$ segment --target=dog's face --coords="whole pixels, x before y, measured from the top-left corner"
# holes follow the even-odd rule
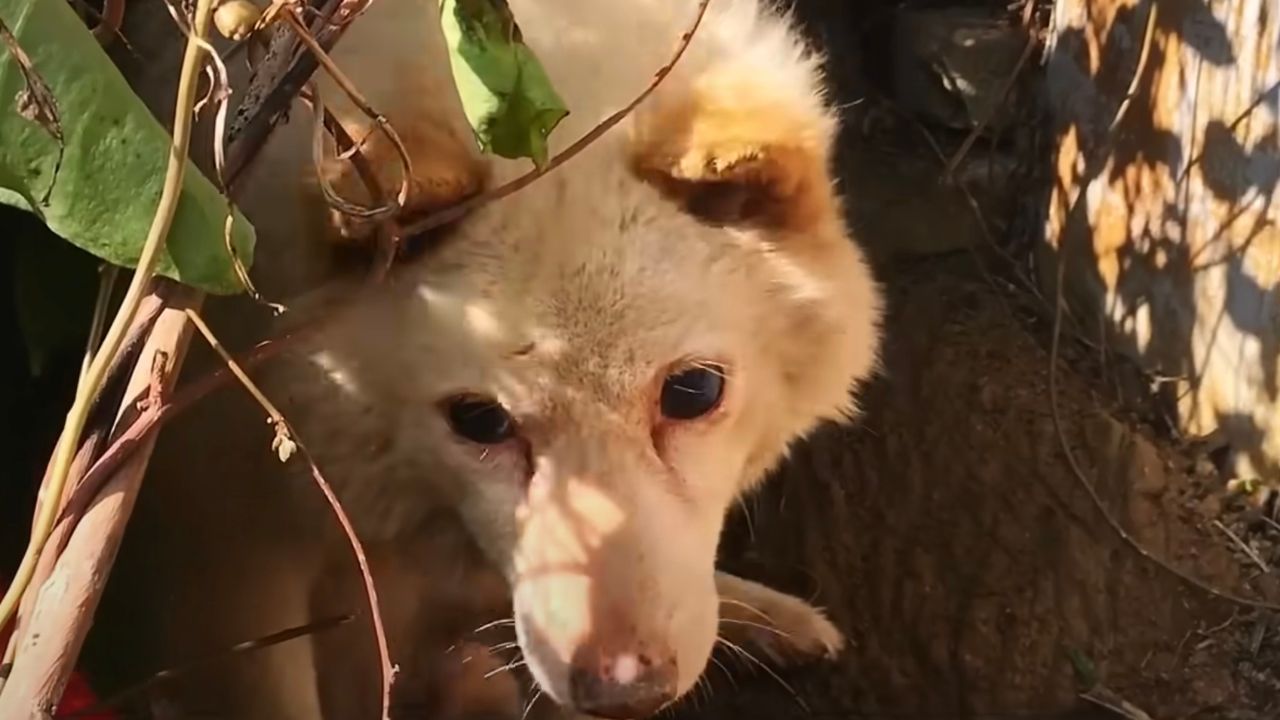
[[[704,669],[718,633],[714,562],[723,519],[735,498],[776,464],[788,444],[824,418],[838,418],[850,409],[850,390],[872,367],[877,337],[878,297],[864,264],[844,231],[821,154],[757,145],[754,153],[728,159],[714,179],[683,173],[670,148],[641,131],[601,141],[565,168],[466,220],[444,247],[401,283],[404,292],[392,310],[403,353],[380,360],[404,362],[391,373],[414,398],[398,432],[417,446],[431,448],[473,533],[511,582],[517,633],[528,666],[544,690],[560,704],[605,717],[643,717],[690,689]]]
[[[393,340],[348,348],[392,386],[377,407],[398,409],[384,461],[388,476],[414,477],[396,466],[419,466],[443,485],[483,549],[511,583],[516,628],[525,661],[544,691],[562,706],[603,717],[645,717],[690,690],[703,671],[717,637],[718,606],[713,568],[723,519],[736,498],[780,460],[789,444],[822,421],[850,414],[852,388],[871,372],[877,350],[880,299],[867,267],[846,231],[828,167],[834,124],[815,89],[812,68],[796,61],[795,82],[758,83],[738,62],[721,74],[672,79],[628,120],[557,171],[464,219],[441,248],[391,282],[390,301],[369,306],[355,331]],[[382,498],[409,498],[413,489],[378,486]]]

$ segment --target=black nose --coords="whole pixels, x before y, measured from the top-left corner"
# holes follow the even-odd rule
[[[654,663],[644,655],[621,654],[591,662],[576,662],[570,672],[570,691],[574,709],[592,716],[614,720],[639,720],[653,715],[674,699],[677,680],[675,662]]]

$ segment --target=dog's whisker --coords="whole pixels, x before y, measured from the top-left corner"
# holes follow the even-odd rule
[[[525,707],[520,720],[527,720],[529,714],[536,703],[542,696],[543,692],[541,688],[535,686],[533,695]]]
[[[514,618],[507,618],[505,619],[497,620],[480,626],[472,630],[473,634],[482,632],[486,630],[507,625],[514,625]]]
[[[506,642],[500,643],[494,645],[488,646],[487,649],[490,653],[496,653],[518,647],[519,643],[516,641],[510,641]]]
[[[727,597],[721,597],[720,602],[726,604],[737,606],[754,613],[767,622],[773,623],[773,618],[763,611],[739,599]]]
[[[525,660],[521,658],[493,670],[485,674],[484,679],[488,679],[496,675],[513,670],[526,664]]]
[[[737,653],[745,659],[750,661],[769,675],[781,686],[790,693],[799,706],[808,714],[812,712],[797,692],[770,667],[738,645],[719,636],[718,641]]]
[[[733,687],[737,689],[736,679],[725,665],[712,655],[710,659],[726,676]]]
[[[789,640],[795,640],[792,635],[776,627],[747,620],[727,618],[721,618],[719,622],[733,624],[744,625],[756,628],[773,633]]]
[[[705,689],[707,702],[710,704],[714,701],[715,690],[710,678],[710,677],[705,674],[700,677],[700,682]]]
[[[749,511],[749,509],[742,495],[739,495],[736,500],[743,513],[747,526],[750,541],[754,544],[755,540],[754,523]]]

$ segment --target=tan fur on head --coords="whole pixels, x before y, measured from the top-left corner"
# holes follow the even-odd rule
[[[750,0],[714,2],[682,64],[632,117],[553,174],[461,221],[448,243],[425,262],[403,271],[385,296],[329,335],[322,352],[327,372],[379,413],[398,409],[379,462],[341,456],[332,461],[348,478],[346,500],[371,531],[390,538],[414,518],[412,499],[428,485],[454,501],[481,545],[512,584],[516,626],[529,668],[547,694],[562,704],[589,706],[602,676],[649,674],[678,697],[702,674],[717,633],[716,549],[724,515],[736,497],[761,480],[793,441],[822,421],[850,414],[852,386],[871,372],[878,343],[879,296],[865,263],[847,234],[829,168],[835,124],[821,94],[816,63],[783,20]],[[619,5],[548,0],[515,0],[511,8],[573,113],[554,137],[563,145],[640,91],[647,69],[658,66],[692,14],[694,1],[645,0]],[[724,398],[711,415],[677,423],[657,412],[665,377],[698,362],[724,367]],[[514,439],[483,447],[456,436],[442,410],[459,395],[491,399],[509,412],[518,430]],[[495,183],[524,171],[526,163],[493,161]],[[649,42],[620,49],[635,22],[654,34]],[[602,53],[587,76],[575,57],[589,46]],[[351,432],[316,421],[304,437]]]
[[[852,389],[872,373],[879,344],[881,296],[862,255],[848,235],[829,169],[836,125],[822,94],[817,62],[785,19],[758,0],[714,0],[681,63],[634,115],[550,175],[458,222],[446,244],[396,273],[310,339],[305,358],[269,366],[260,381],[281,405],[336,487],[366,541],[396,545],[444,508],[455,512],[510,585],[516,629],[527,666],[548,697],[565,706],[607,714],[638,712],[685,694],[702,674],[720,629],[715,554],[725,514],[818,423],[853,416]],[[432,178],[507,180],[528,170],[529,163],[478,157],[448,79],[435,0],[377,0],[335,50],[335,59],[407,139],[428,206]],[[552,152],[560,150],[642,91],[693,18],[697,0],[510,0],[511,10],[571,112],[552,137]],[[723,394],[699,415],[675,418],[661,409],[668,379],[699,366],[723,375]],[[510,415],[512,433],[484,443],[463,436],[449,414],[458,398],[482,398]],[[787,626],[803,629],[822,653],[839,647],[834,627],[800,601],[775,599]],[[291,237],[278,189],[267,184],[249,217],[277,221],[277,235]],[[394,178],[399,163],[375,143],[379,170]],[[609,683],[649,694],[621,699]],[[306,317],[308,302],[296,302],[292,314]],[[768,591],[753,585],[745,593],[767,599]]]

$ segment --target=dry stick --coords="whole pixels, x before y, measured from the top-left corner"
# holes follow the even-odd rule
[[[512,194],[552,171],[583,150],[593,142],[624,119],[659,86],[680,60],[701,23],[710,0],[701,0],[690,27],[682,36],[670,60],[656,72],[649,85],[630,103],[614,113],[544,165],[491,190],[482,193],[451,207],[404,226],[402,231],[405,238],[421,234],[459,219],[479,207]]]
[[[260,100],[251,87],[243,104],[255,103],[257,111],[246,120],[238,117],[229,129],[228,139],[232,145],[227,158],[226,183],[232,187],[265,143],[273,130],[303,87],[310,79],[319,64],[318,58],[310,53],[295,54],[293,46],[283,34],[274,39],[272,50],[279,51],[279,55],[268,54],[267,60],[281,63],[289,62],[285,69],[269,68],[278,72],[280,78]],[[333,47],[351,20],[367,6],[370,0],[326,0],[313,27],[313,34],[319,46],[327,51]]]
[[[1239,549],[1245,553],[1247,557],[1259,567],[1263,573],[1270,573],[1271,569],[1267,563],[1263,560],[1257,552],[1227,526],[1215,519],[1211,524],[1225,534]]]
[[[1029,38],[1013,69],[1005,81],[992,106],[992,110],[972,129],[953,156],[946,164],[943,174],[944,180],[948,183],[952,183],[955,172],[978,138],[985,129],[998,113],[1005,99],[1011,91],[1024,66],[1031,56],[1039,40],[1036,34],[1032,34]]]
[[[117,409],[123,397],[129,376],[143,348],[146,338],[159,315],[161,303],[157,298],[150,296],[145,299],[128,337],[107,373],[107,378],[91,409],[85,433],[72,465],[67,490],[59,501],[61,507],[66,507],[69,498],[78,493],[87,469],[92,466],[102,449],[109,442],[111,430],[117,418]],[[50,576],[67,542],[72,526],[60,520],[55,526],[37,564],[29,588],[41,588]],[[25,592],[22,597],[11,642],[6,649],[3,662],[11,665],[17,650],[18,639],[24,636],[38,592]],[[33,514],[33,524],[43,509],[38,502]],[[52,469],[51,463],[46,469],[44,485]],[[0,678],[0,690],[4,683]]]
[[[1065,276],[1065,252],[1060,243],[1056,280],[1056,299],[1054,311],[1049,363],[1049,395],[1051,414],[1062,452],[1078,482],[1086,491],[1096,509],[1111,529],[1133,550],[1143,558],[1187,584],[1209,595],[1238,605],[1280,612],[1280,604],[1246,598],[1217,588],[1177,568],[1145,548],[1114,518],[1072,451],[1064,430],[1058,399],[1058,370],[1063,313],[1065,304],[1064,286]],[[1098,156],[1107,148],[1135,96],[1153,44],[1158,4],[1152,3],[1149,7],[1144,38],[1136,68],[1125,95],[1106,131]],[[1085,189],[1081,187],[1075,205],[1067,215],[1068,220],[1075,215],[1076,209],[1086,195]]]
[[[191,133],[192,117],[191,113],[203,51],[195,42],[187,42],[177,96],[173,137],[161,198],[125,298],[84,379],[79,385],[56,450],[48,485],[40,490],[46,501],[32,533],[30,543],[12,583],[0,601],[0,627],[8,623],[31,579],[38,559],[50,534],[69,472],[91,404],[138,310],[173,221],[185,176],[187,154]],[[198,0],[196,11],[196,35],[206,35],[213,0]]]
[[[381,717],[385,720],[389,719],[391,687],[395,671],[391,663],[387,639],[380,613],[376,588],[361,542],[333,490],[318,468],[313,458],[281,413],[256,385],[217,339],[196,311],[187,309],[187,316],[214,350],[220,355],[232,373],[268,414],[275,428],[276,437],[272,447],[278,450],[282,462],[286,461],[296,448],[308,464],[313,479],[324,495],[347,538],[361,574],[377,645],[381,672]]]
[[[109,46],[120,33],[126,7],[126,0],[104,0],[103,7],[99,24],[93,28],[92,33],[103,47]]]
[[[86,469],[96,464],[100,448],[98,441],[106,442],[116,419],[116,409],[123,398],[128,378],[163,307],[162,299],[153,294],[145,298],[128,335],[107,373],[107,377],[90,411],[90,421],[74,462],[67,489],[60,500],[64,508],[69,498],[76,494],[83,483]],[[45,546],[53,549],[42,553],[31,585],[38,588],[48,576],[66,540],[65,532],[71,528],[56,528]],[[19,620],[28,607],[27,592],[22,604]],[[38,503],[34,515],[38,517],[43,507]],[[52,469],[51,463],[46,469],[45,482]]]
[[[181,155],[185,160],[185,144],[189,141],[191,119],[189,110],[194,103],[195,72],[188,72],[188,62],[193,57],[199,57],[201,48],[208,48],[200,36],[189,35],[186,55],[184,57],[184,73],[180,79],[179,94],[179,107],[186,101],[188,112],[179,112],[174,124],[174,143],[169,170],[171,176],[178,145],[184,145]],[[43,550],[48,541],[47,524],[51,515],[57,511],[57,503],[47,503],[41,504],[38,497],[37,504],[38,519],[34,522],[32,542],[28,553],[19,569],[18,582],[9,588],[0,604],[0,610],[9,616],[13,611],[14,598],[21,596],[25,599],[29,593],[23,592],[23,586],[29,586],[33,553],[31,551],[37,548]],[[128,326],[120,321],[127,313],[141,274],[153,263],[157,243],[162,243],[166,232],[158,231],[169,222],[160,213],[155,219],[141,258],[138,263],[139,267],[116,322],[111,329],[116,332],[121,325]],[[51,463],[51,471],[46,478],[51,481],[42,486],[41,496],[52,496],[55,485],[60,497],[67,482],[64,472],[69,451],[60,444]],[[118,345],[118,333],[109,333],[96,365],[91,366],[90,381],[101,374],[102,358],[109,358],[115,353],[109,352],[112,345]],[[173,178],[168,176],[161,200],[160,210],[171,208],[172,204],[167,195],[175,186],[180,187],[181,174],[185,169],[185,162],[177,162],[177,171],[179,175],[178,182],[171,182]],[[207,4],[202,0],[197,4],[198,22],[202,34],[206,32],[209,17]],[[61,672],[59,681],[65,683],[66,676],[69,671],[67,664],[74,661],[74,653],[49,672],[56,675]],[[101,579],[95,577],[95,582],[99,583],[93,591],[95,595],[89,601],[96,602],[96,594],[101,592]],[[77,459],[91,457],[92,453],[84,453],[89,448],[81,448],[80,452],[75,455]],[[77,405],[73,405],[73,410],[68,419],[69,424],[73,424],[71,419],[80,414]],[[87,625],[70,628],[71,633],[80,633],[87,629]],[[144,452],[137,465],[145,467],[148,451]],[[70,523],[70,528],[74,528],[75,517],[65,517],[62,519]],[[19,638],[16,634],[8,650],[12,651]],[[141,468],[133,479],[135,485],[140,480]],[[77,647],[83,639],[82,633],[78,639],[72,638]],[[127,511],[117,522],[123,524]],[[102,398],[89,392],[89,396]],[[137,445],[133,444],[130,449],[137,449]],[[152,242],[158,237],[158,242]]]
[[[291,8],[287,7],[282,12],[299,38],[303,42],[334,81],[360,110],[377,124],[379,129],[394,146],[402,165],[402,180],[395,207],[366,209],[357,207],[352,211],[343,211],[358,217],[372,217],[392,212],[407,203],[413,175],[412,163],[408,151],[400,137],[384,116],[373,109],[354,85],[328,55],[326,51],[313,36]],[[318,89],[313,88],[313,93],[319,98]]]
[[[313,83],[310,87],[314,112],[321,117],[316,122],[321,122],[334,140],[339,156],[345,156],[365,186],[373,205],[377,206],[384,203],[385,194],[371,165],[360,150],[359,146],[334,115],[323,105],[318,88]],[[386,216],[380,220],[376,233],[376,250],[369,278],[371,285],[381,282],[390,271],[400,247],[402,236],[393,216]],[[318,163],[316,172],[321,173]]]
[[[112,443],[85,474],[83,480],[68,499],[58,525],[73,522],[101,491],[102,487],[123,463],[129,460],[142,442],[172,418],[185,410],[231,378],[231,372],[225,367],[206,375],[199,380],[176,391],[171,399],[158,405],[146,407]],[[262,344],[239,362],[244,366],[253,366],[274,356],[288,345],[284,340],[293,340],[301,335],[292,335],[284,339]]]
[[[289,628],[236,644],[222,650],[177,666],[158,671],[140,682],[116,693],[90,707],[61,717],[72,718],[93,718],[101,715],[111,708],[118,707],[131,698],[161,683],[224,660],[228,657],[260,650],[338,627],[353,619],[354,615],[342,615],[325,618]]]
[[[0,718],[48,717],[61,697],[88,630],[100,595],[124,533],[125,521],[133,508],[149,457],[148,453],[138,453],[114,475],[73,532],[65,550],[48,581],[40,589],[39,596],[17,654],[14,670],[0,697]],[[191,330],[181,307],[199,301],[199,292],[179,287],[180,297],[162,312],[145,352],[134,369],[127,397],[138,398],[161,394],[173,385]],[[130,403],[126,403],[121,414],[131,412]]]

